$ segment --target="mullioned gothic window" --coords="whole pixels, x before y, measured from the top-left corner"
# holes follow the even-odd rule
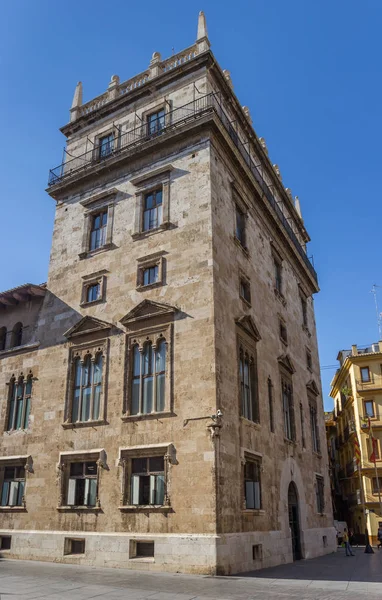
[[[255,353],[250,351],[243,343],[240,343],[239,350],[239,373],[240,389],[241,411],[242,416],[254,422],[259,422],[259,407],[257,387],[257,379],[256,358]]]
[[[28,425],[32,392],[33,378],[31,372],[27,377],[21,376],[17,378],[12,377],[9,383],[9,406],[7,420],[7,430],[9,431],[21,429],[26,429]]]
[[[148,340],[140,348],[139,344],[134,344],[132,354],[131,399],[131,415],[146,414],[150,414],[154,412],[164,412],[166,404],[165,391],[166,371],[166,341],[164,337],[160,335],[158,339],[153,338]]]

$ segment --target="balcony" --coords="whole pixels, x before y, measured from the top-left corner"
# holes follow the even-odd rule
[[[371,374],[371,377],[369,381],[367,381],[357,380],[357,389],[361,391],[365,391],[378,389],[382,389],[382,376],[378,375],[375,375]]]
[[[195,100],[166,114],[165,121],[154,131],[150,131],[148,124],[143,124],[136,128],[125,132],[103,153],[93,148],[79,156],[69,158],[58,166],[50,170],[48,185],[48,189],[52,194],[55,187],[73,180],[79,179],[87,174],[96,173],[103,167],[109,167],[114,163],[134,149],[143,148],[152,140],[163,140],[171,133],[191,123],[195,123],[203,117],[209,115],[218,119],[243,158],[260,188],[266,203],[289,238],[313,278],[317,284],[317,274],[302,245],[270,188],[265,181],[260,170],[262,165],[256,165],[250,154],[251,141],[243,130],[239,130],[237,123],[231,120],[221,98],[221,95],[212,93]]]
[[[357,464],[352,460],[346,464],[346,475],[347,477],[351,477],[356,471],[357,473]]]

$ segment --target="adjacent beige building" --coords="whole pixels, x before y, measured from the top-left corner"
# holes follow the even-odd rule
[[[341,516],[356,535],[362,538],[366,527],[373,543],[377,542],[378,523],[382,523],[382,507],[380,491],[382,495],[382,456],[381,452],[382,434],[382,341],[365,347],[352,346],[351,350],[341,350],[337,356],[340,366],[332,382],[331,396],[334,401],[332,424],[335,428],[335,437],[331,444],[336,459],[332,474],[334,485],[340,492],[337,496],[337,506],[340,506]],[[357,440],[359,445],[361,477],[359,471],[356,454]],[[375,464],[373,460],[373,447],[372,437],[374,438]]]
[[[210,49],[203,12],[199,14],[197,43],[166,61],[155,51],[147,71],[122,83],[113,75],[107,91],[89,102],[82,102],[82,84],[77,85],[68,123],[61,130],[67,139],[66,161],[50,172],[48,192],[57,204],[47,285],[27,284],[0,294],[1,349],[0,354],[1,426],[0,451],[1,551],[11,557],[155,570],[229,574],[333,552],[335,545],[313,301],[311,296],[318,291],[317,277],[305,251],[309,240],[298,203],[284,186],[278,167],[270,162],[265,140],[256,136],[248,109],[239,105],[229,72],[221,70]]]

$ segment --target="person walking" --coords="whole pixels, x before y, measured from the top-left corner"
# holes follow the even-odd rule
[[[377,534],[378,544],[378,551],[382,546],[382,524],[380,524],[378,530]]]
[[[345,544],[345,548],[346,556],[355,556],[352,551],[349,541],[349,537],[346,527],[344,530],[343,537],[343,541]]]

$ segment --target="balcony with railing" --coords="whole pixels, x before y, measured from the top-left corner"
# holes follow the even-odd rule
[[[351,461],[349,461],[346,465],[346,475],[347,477],[351,477],[357,470],[357,463],[353,460]]]
[[[216,117],[240,153],[260,188],[263,198],[294,246],[314,280],[317,281],[317,274],[302,245],[274,194],[264,179],[261,166],[255,163],[251,154],[251,142],[243,131],[239,130],[237,124],[233,124],[220,94],[211,93],[175,109],[165,115],[156,129],[152,129],[148,123],[142,124],[138,127],[125,132],[106,148],[100,147],[92,149],[76,157],[67,157],[67,160],[50,171],[48,185],[50,190],[63,184],[81,177],[90,172],[97,171],[104,166],[110,167],[112,162],[117,161],[136,148],[143,148],[153,140],[163,140],[170,134],[191,123],[196,123],[208,115],[212,118]]]

